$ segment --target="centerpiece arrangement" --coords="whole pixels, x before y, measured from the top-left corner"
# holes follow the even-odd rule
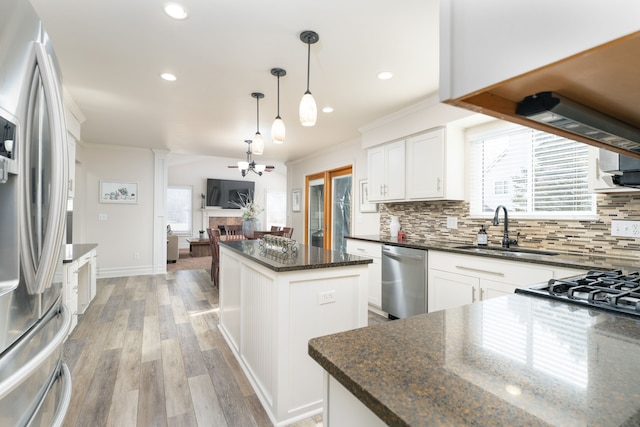
[[[239,202],[230,202],[243,210],[242,219],[243,233],[246,239],[250,239],[254,237],[254,232],[260,229],[261,226],[259,216],[264,210],[264,209],[254,202],[253,198],[249,195],[238,193]]]

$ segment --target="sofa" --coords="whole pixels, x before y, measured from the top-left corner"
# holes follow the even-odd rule
[[[169,233],[167,236],[167,263],[171,262],[174,263],[179,259],[179,254],[178,235]]]

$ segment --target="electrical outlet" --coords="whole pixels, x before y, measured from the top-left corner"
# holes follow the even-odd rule
[[[134,254],[134,259],[137,260],[140,258],[140,253],[137,251],[135,251]]]
[[[336,302],[336,291],[334,290],[332,291],[321,292],[318,294],[319,300],[319,305],[327,304]]]
[[[611,236],[623,237],[640,238],[640,221],[613,220],[611,222]]]
[[[447,228],[452,229],[457,229],[458,227],[457,221],[457,217],[446,216],[447,224]]]
[[[98,218],[99,221],[106,221],[107,219],[107,214],[105,213],[99,213]]]

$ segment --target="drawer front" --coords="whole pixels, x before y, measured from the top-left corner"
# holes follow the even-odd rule
[[[347,239],[347,252],[354,255],[364,256],[374,258],[381,258],[381,249],[382,245],[379,243],[368,242],[357,240]]]
[[[428,265],[430,269],[434,269],[456,273],[504,283],[508,283],[518,285],[524,285],[533,284],[546,281],[553,278],[554,272],[552,267],[514,261],[496,260],[492,258],[477,256],[453,254],[441,252],[429,251],[428,256]]]

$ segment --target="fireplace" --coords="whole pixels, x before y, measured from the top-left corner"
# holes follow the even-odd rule
[[[213,228],[217,228],[221,230],[221,234],[224,234],[224,225],[242,225],[242,210],[238,209],[214,209],[207,209],[203,210],[202,223],[204,227]]]

